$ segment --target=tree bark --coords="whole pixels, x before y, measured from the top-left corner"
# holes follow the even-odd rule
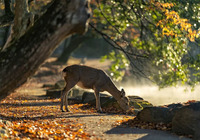
[[[4,49],[8,47],[13,42],[18,39],[24,34],[28,27],[28,19],[29,21],[28,12],[28,0],[16,0],[15,3],[15,13],[14,22],[12,26],[11,24],[11,32],[3,48]]]
[[[46,12],[26,33],[2,52],[0,54],[0,100],[4,98],[21,85],[26,82],[29,77],[33,75],[38,68],[51,54],[60,42],[70,35],[74,33],[84,33],[87,28],[88,23],[88,19],[90,15],[87,0],[55,0],[52,5],[48,8]]]

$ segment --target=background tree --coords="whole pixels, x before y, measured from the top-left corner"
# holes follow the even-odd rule
[[[83,44],[83,42],[90,40],[88,39],[93,39],[95,38],[89,30],[86,34],[82,35],[74,35],[69,38],[70,39],[65,40],[64,44],[64,48],[61,54],[57,59],[58,62],[67,63],[67,62],[69,58],[72,53],[73,52]]]

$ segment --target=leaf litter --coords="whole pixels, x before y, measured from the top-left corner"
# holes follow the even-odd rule
[[[1,114],[0,113],[1,118],[6,119],[0,121],[0,127],[7,130],[8,133],[0,136],[4,139],[25,139],[23,140],[30,139],[53,139],[57,140],[66,139],[90,139],[94,136],[86,132],[83,127],[84,124],[79,123],[78,120],[62,117],[62,112],[60,111],[59,104],[53,105],[45,105],[41,106],[40,103],[44,104],[44,103],[48,104],[57,103],[60,99],[37,100],[18,100],[8,99],[2,101],[0,110]],[[70,109],[71,109],[73,113],[79,112],[81,111],[80,107],[84,105],[81,104],[70,105]],[[84,110],[81,112],[94,112],[93,110],[89,111],[90,110]]]

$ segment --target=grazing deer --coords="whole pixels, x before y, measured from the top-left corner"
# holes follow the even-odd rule
[[[93,89],[95,94],[96,100],[96,107],[98,112],[102,112],[102,110],[100,104],[100,96],[99,92],[107,91],[108,92],[116,99],[122,109],[126,111],[127,110],[129,109],[129,101],[127,97],[125,95],[125,91],[122,89],[121,91],[117,89],[117,88],[108,75],[102,70],[86,66],[80,65],[70,65],[72,66],[68,66],[62,70],[63,74],[66,84],[66,85],[61,95],[61,109],[64,113],[63,106],[64,103],[65,105],[65,110],[68,111],[69,111],[68,106],[67,95],[70,89],[76,85],[77,85],[82,88],[89,89]]]

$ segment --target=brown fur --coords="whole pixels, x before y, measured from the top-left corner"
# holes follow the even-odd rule
[[[107,91],[108,92],[117,100],[120,106],[123,110],[128,110],[129,106],[129,101],[127,97],[126,98],[125,93],[123,89],[121,91],[117,89],[117,88],[108,75],[102,70],[86,66],[80,65],[70,65],[72,66],[68,66],[64,69],[63,70],[63,75],[66,82],[66,85],[62,93],[61,98],[61,110],[64,111],[63,109],[63,105],[65,102],[65,107],[66,111],[69,111],[67,105],[68,107],[67,95],[70,89],[77,85],[82,88],[89,89],[93,89],[95,93],[96,101],[96,106],[97,110],[101,112],[101,110],[99,92]]]

